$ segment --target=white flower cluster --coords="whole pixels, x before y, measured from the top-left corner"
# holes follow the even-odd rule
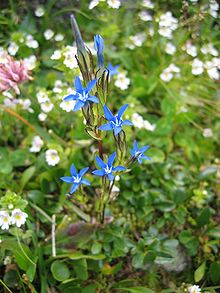
[[[131,119],[132,122],[134,126],[140,129],[145,129],[149,131],[154,131],[156,127],[156,125],[155,124],[151,124],[148,120],[144,120],[142,116],[137,113],[133,113]]]
[[[37,99],[40,105],[41,109],[44,113],[49,113],[54,107],[53,103],[51,101],[48,96],[47,92],[44,90],[40,90],[37,94]],[[46,117],[45,118],[46,120]]]
[[[120,0],[107,0],[107,2],[107,3],[110,8],[117,9],[121,6],[121,4]],[[90,10],[97,6],[100,2],[106,2],[105,0],[92,0],[89,5],[89,8]]]
[[[29,99],[18,99],[14,98],[12,94],[10,92],[6,91],[5,91],[1,93],[3,94],[2,95],[6,97],[3,101],[4,105],[9,108],[14,109],[16,109],[17,106],[21,106],[22,109],[27,111],[31,113],[35,112],[34,111],[30,106],[31,106],[31,100]]]
[[[77,61],[75,57],[75,56],[77,53],[77,48],[74,46],[70,46],[68,45],[63,51],[59,50],[55,50],[51,57],[52,60],[58,60],[64,57],[64,58],[63,62],[66,67],[71,69],[79,67],[78,66]]]
[[[217,1],[213,0],[210,0],[209,3],[209,13],[212,17],[216,18],[218,17],[219,3],[218,5]]]
[[[198,285],[195,285],[188,287],[188,292],[191,293],[200,293],[201,291],[200,287]]]
[[[175,54],[176,50],[176,47],[170,42],[169,42],[166,44],[165,51],[167,54],[171,55]]]
[[[132,50],[136,47],[141,47],[145,41],[147,36],[146,35],[145,33],[136,33],[138,34],[129,37],[129,41],[126,45],[128,48]]]
[[[130,84],[130,80],[127,76],[126,72],[120,72],[121,73],[118,73],[114,84],[116,84],[114,85],[122,90],[126,90],[129,86]]]
[[[10,225],[14,225],[14,223],[17,227],[21,227],[21,225],[25,224],[26,220],[26,218],[29,216],[24,212],[23,212],[19,209],[14,209],[11,214],[11,217],[7,211],[0,211],[0,226],[2,230],[8,230]]]
[[[51,40],[54,36],[54,40],[58,42],[63,41],[64,37],[64,35],[59,33],[55,35],[55,32],[53,30],[49,29],[48,29],[44,32],[44,36],[46,40]]]
[[[166,81],[164,82],[168,82],[174,77],[179,77],[180,75],[180,68],[174,65],[175,64],[170,64],[167,68],[166,67],[160,75],[161,80]]]
[[[187,54],[193,57],[196,57],[197,55],[197,50],[196,46],[192,45],[191,41],[187,41],[185,45],[182,49],[186,51]]]
[[[207,73],[211,79],[218,80],[220,79],[220,75],[219,71],[220,67],[220,58],[213,57],[210,61],[207,61],[204,63],[200,60],[196,58],[196,59],[193,60],[192,65],[192,74],[197,75],[201,75],[204,71],[205,68],[207,72]]]
[[[178,27],[178,20],[171,15],[173,14],[169,11],[161,15],[159,19],[159,28],[158,32],[160,35],[166,37],[164,38],[172,39],[173,35],[172,36],[173,31],[175,31]]]
[[[43,6],[39,5],[35,10],[34,13],[36,17],[41,17],[45,14],[45,10],[44,10]]]

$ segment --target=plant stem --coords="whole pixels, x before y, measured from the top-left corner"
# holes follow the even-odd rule
[[[3,286],[4,288],[5,286],[6,290],[8,290],[9,293],[13,293],[1,279],[0,278],[0,282]]]
[[[56,219],[56,215],[53,215],[52,218],[52,228],[51,232],[52,242],[52,256],[55,257],[56,257],[56,249],[55,234]]]
[[[103,146],[102,141],[99,140],[98,143],[99,156],[102,160],[103,158]]]

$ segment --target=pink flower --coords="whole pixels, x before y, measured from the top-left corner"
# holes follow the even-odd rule
[[[6,57],[7,61],[3,63],[0,63],[0,92],[2,92],[11,89],[11,88],[15,90],[16,94],[20,94],[20,91],[18,87],[19,84],[32,79],[32,78],[29,74],[29,72],[26,65],[25,65],[24,61],[18,61],[9,56]]]

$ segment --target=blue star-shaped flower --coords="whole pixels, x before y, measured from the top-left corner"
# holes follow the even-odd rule
[[[78,188],[81,184],[90,185],[90,182],[86,179],[82,178],[84,174],[88,171],[89,167],[83,168],[78,174],[77,171],[73,163],[70,169],[70,172],[72,176],[70,177],[61,177],[60,179],[65,182],[72,184],[73,182],[72,188],[71,186],[70,194],[74,193]]]
[[[121,118],[128,106],[128,104],[126,104],[120,108],[117,115],[114,116],[107,106],[105,104],[104,107],[103,106],[105,118],[110,122],[99,127],[100,130],[109,131],[109,130],[113,130],[115,135],[118,135],[122,130],[122,126],[132,126],[132,122],[128,120],[124,120]]]
[[[133,146],[133,150],[132,148],[130,152],[133,157],[137,159],[140,164],[142,164],[142,160],[144,159],[151,160],[149,157],[144,155],[144,152],[148,150],[150,146],[145,146],[139,149],[138,150],[138,145],[135,139]]]
[[[76,90],[76,92],[75,94],[71,94],[65,97],[64,100],[66,101],[75,100],[76,102],[75,107],[74,105],[73,111],[76,111],[83,107],[90,102],[99,103],[99,101],[97,97],[96,96],[92,96],[91,97],[90,92],[95,85],[97,80],[95,79],[89,82],[87,87],[85,89],[82,85],[80,78],[77,76],[75,79],[74,85]]]
[[[121,66],[119,65],[114,66],[110,63],[108,63],[108,67],[107,68],[109,71],[109,75],[112,76],[116,74],[118,74],[118,68]]]
[[[111,173],[119,171],[125,171],[126,169],[125,167],[121,166],[113,167],[113,163],[115,159],[116,155],[116,152],[115,152],[109,156],[108,162],[106,165],[100,157],[96,156],[96,161],[97,165],[102,169],[100,170],[95,170],[92,172],[94,175],[101,176],[107,176],[110,181],[113,181],[114,179],[114,175]]]
[[[104,66],[104,42],[103,38],[99,35],[95,35],[94,38],[94,49],[96,50],[97,54],[98,61],[98,65],[100,68]]]

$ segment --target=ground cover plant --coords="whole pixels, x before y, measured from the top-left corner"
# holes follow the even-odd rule
[[[36,292],[89,293],[102,292],[119,293],[124,292],[139,293],[172,292],[176,293],[220,292],[220,259],[219,254],[220,234],[219,219],[220,203],[220,160],[219,156],[220,120],[219,116],[220,110],[219,4],[214,0],[165,1],[161,0],[125,1],[111,0],[73,1],[14,1],[0,2],[0,215],[0,292]]]

